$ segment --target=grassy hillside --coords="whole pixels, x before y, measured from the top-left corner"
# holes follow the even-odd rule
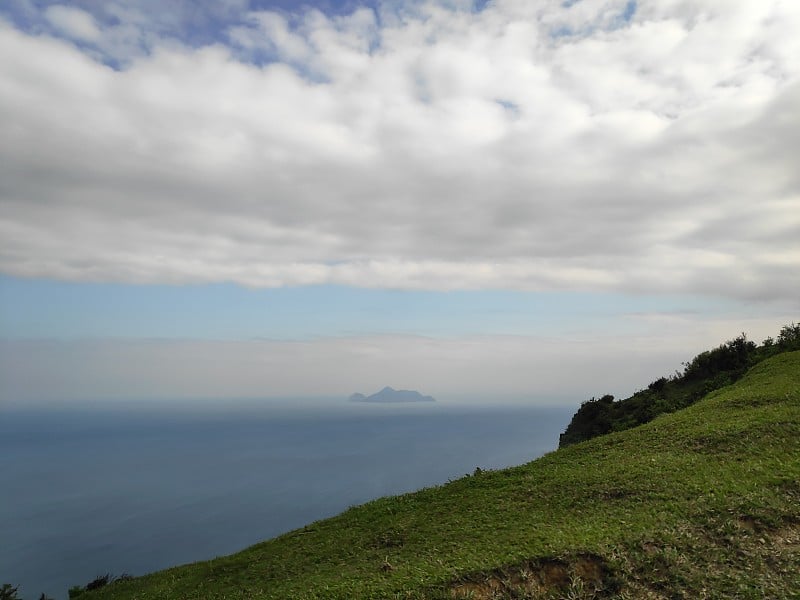
[[[713,349],[701,353],[684,364],[683,372],[677,372],[669,377],[662,377],[654,381],[646,388],[638,391],[626,399],[615,401],[613,396],[607,395],[592,399],[582,404],[561,436],[559,446],[563,447],[615,431],[622,431],[648,422],[660,415],[683,409],[704,397],[709,393],[738,381],[750,368],[764,360],[781,353],[800,350],[800,323],[783,326],[776,340],[768,337],[760,346],[748,340],[744,334]]]
[[[787,352],[760,363],[734,385],[716,391],[686,409],[660,417],[643,426],[563,448],[529,464],[507,470],[477,473],[440,487],[401,496],[380,499],[224,558],[180,567],[113,584],[81,596],[87,599],[240,599],[587,598],[800,598],[800,352]]]

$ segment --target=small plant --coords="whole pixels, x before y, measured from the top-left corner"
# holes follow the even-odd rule
[[[72,600],[79,597],[85,593],[86,589],[80,585],[76,585],[68,589],[68,596],[70,600]]]
[[[109,573],[98,577],[92,581],[87,584],[85,588],[88,591],[99,589],[106,586],[113,581],[113,576]]]
[[[596,594],[593,589],[589,589],[579,577],[572,577],[567,590],[560,596],[566,600],[593,600],[596,598]]]
[[[789,325],[783,326],[779,334],[777,342],[780,347],[787,350],[800,349],[800,324],[795,324],[794,322]]]
[[[70,600],[81,597],[85,592],[99,589],[104,587],[117,581],[123,581],[133,579],[133,578],[130,574],[124,573],[117,577],[109,573],[97,577],[84,586],[76,585],[68,590],[68,595]]]
[[[21,600],[17,594],[18,586],[13,586],[10,584],[3,584],[2,588],[0,588],[0,600]]]

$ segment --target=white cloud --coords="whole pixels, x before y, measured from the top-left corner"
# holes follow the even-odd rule
[[[64,5],[52,5],[47,8],[44,13],[45,18],[60,32],[73,39],[92,42],[97,41],[102,35],[92,15],[78,8]]]
[[[800,179],[796,165],[800,111],[800,10],[786,2],[640,2],[630,24],[620,20],[627,2],[522,2],[499,0],[478,13],[427,3],[379,17],[367,8],[337,18],[311,11],[294,17],[231,6],[219,14],[235,15],[224,39],[196,48],[176,40],[174,32],[190,24],[180,10],[153,17],[141,7],[109,5],[115,24],[72,8],[70,26],[57,5],[45,13],[70,37],[94,41],[91,55],[58,38],[28,35],[0,20],[0,53],[19,59],[0,63],[0,136],[0,270],[12,275],[140,282],[234,281],[255,286],[337,283],[371,287],[647,290],[711,293],[750,298],[794,297],[800,285]],[[115,71],[98,61],[98,51],[124,66]],[[273,61],[260,67],[247,61],[259,56]]]

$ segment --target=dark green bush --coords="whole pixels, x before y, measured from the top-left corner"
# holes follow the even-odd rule
[[[13,586],[10,584],[3,584],[0,588],[0,600],[22,600],[18,594],[18,586]],[[54,600],[48,596],[44,593],[42,593],[38,600]]]
[[[637,392],[627,399],[616,401],[609,395],[583,402],[559,440],[560,447],[572,444],[614,431],[624,430],[650,421],[661,414],[672,412],[693,404],[711,392],[736,382],[754,365],[778,353],[800,349],[800,323],[783,326],[776,341],[768,337],[760,347],[747,339],[744,333],[714,349],[700,353],[687,363],[683,363],[683,372],[676,371],[672,377],[662,377],[650,383],[646,389]]]
[[[107,572],[107,574],[99,576],[85,585],[85,586],[76,585],[68,590],[69,599],[72,600],[80,597],[88,591],[99,589],[118,581],[122,581],[132,579],[131,575],[124,573],[118,577]]]
[[[13,586],[10,584],[3,584],[0,588],[0,600],[21,600],[17,594],[18,586]]]

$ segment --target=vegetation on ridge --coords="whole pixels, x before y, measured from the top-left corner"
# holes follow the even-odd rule
[[[800,352],[785,352],[759,363],[734,385],[715,391],[695,404],[631,430],[613,433],[564,448],[526,465],[499,471],[483,471],[442,486],[395,497],[383,498],[231,555],[114,583],[85,594],[87,598],[121,600],[204,599],[356,599],[693,598],[798,598],[800,579]]]
[[[646,388],[621,401],[615,401],[614,396],[607,394],[584,402],[575,414],[565,431],[560,437],[559,447],[563,447],[615,431],[621,431],[649,422],[659,415],[676,411],[689,406],[711,392],[737,381],[753,366],[766,359],[779,353],[800,350],[800,326],[793,323],[782,328],[777,339],[767,338],[760,346],[748,340],[744,333],[712,350],[703,352],[684,364],[683,372],[676,372],[672,377],[662,377],[654,381]]]

